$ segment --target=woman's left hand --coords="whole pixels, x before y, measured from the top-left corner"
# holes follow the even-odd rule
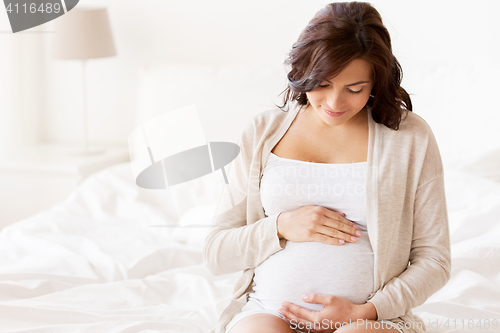
[[[323,309],[319,311],[312,311],[289,302],[282,302],[282,308],[279,309],[289,324],[299,328],[307,329],[309,327],[311,328],[310,332],[326,333],[330,333],[340,328],[344,323],[355,322],[358,318],[359,309],[360,305],[356,305],[346,298],[330,295],[310,293],[307,300],[303,298],[304,302],[324,305]]]

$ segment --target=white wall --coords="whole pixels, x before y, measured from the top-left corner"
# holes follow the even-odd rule
[[[11,150],[20,145],[33,143],[38,141],[40,128],[37,124],[40,116],[39,112],[44,106],[43,101],[45,96],[42,82],[44,65],[43,58],[36,56],[43,47],[43,35],[38,33],[39,26],[26,33],[12,34],[6,11],[0,10],[0,151],[6,151]]]
[[[13,138],[18,139],[13,131],[13,124],[21,124],[14,111],[14,100],[16,99],[13,95],[15,92],[12,85],[13,71],[14,67],[13,56],[15,50],[17,50],[16,36],[4,34],[0,34],[0,151],[7,150],[8,142]],[[6,13],[0,13],[0,31],[6,31],[9,27]]]
[[[81,0],[79,6],[107,4],[119,55],[115,57],[90,61],[88,67],[90,140],[94,142],[125,142],[134,125],[138,71],[140,67],[166,62],[187,62],[199,64],[245,64],[274,61],[281,63],[302,29],[317,11],[328,1],[273,0],[241,1]],[[417,1],[373,0],[372,4],[379,10],[392,37],[394,52],[402,64],[404,72],[403,85],[412,96],[414,112],[423,116],[433,128],[444,155],[451,161],[453,156],[460,152],[477,155],[496,148],[500,138],[498,127],[500,112],[496,99],[500,85],[494,78],[500,76],[498,60],[500,28],[496,16],[500,8],[500,1],[491,0],[467,1]],[[2,110],[0,117],[5,121],[11,114],[4,109],[21,108],[28,119],[40,121],[13,121],[24,127],[23,136],[36,136],[30,140],[61,142],[75,142],[81,139],[81,72],[78,62],[52,61],[48,56],[51,34],[23,35],[29,47],[23,51],[22,66],[4,66],[12,53],[4,50],[0,53],[2,70],[24,71],[22,84],[23,107],[15,97],[17,92],[6,93],[5,88],[11,85],[2,74]],[[1,46],[14,47],[13,37],[21,39],[21,35],[0,35]],[[40,30],[51,30],[51,24],[47,23]],[[27,50],[36,50],[27,55]]]

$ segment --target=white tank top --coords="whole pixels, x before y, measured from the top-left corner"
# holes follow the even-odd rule
[[[302,300],[302,295],[309,293],[319,293],[344,297],[356,304],[365,304],[373,288],[374,271],[373,254],[366,226],[365,199],[366,162],[346,164],[336,164],[316,163],[283,158],[271,153],[262,175],[260,186],[260,192],[265,215],[270,216],[276,213],[294,210],[306,205],[317,205],[346,214],[345,218],[356,223],[362,232],[362,236],[354,243],[347,242],[343,245],[330,245],[318,242],[286,242],[285,248],[272,255],[254,269],[254,290],[248,297],[258,299],[269,310],[277,311],[284,300],[314,311],[320,311],[324,305],[307,303]]]

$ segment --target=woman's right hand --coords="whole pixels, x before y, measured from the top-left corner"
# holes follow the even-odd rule
[[[340,245],[344,244],[341,240],[352,243],[355,243],[359,235],[355,233],[360,229],[351,221],[344,218],[345,214],[331,210],[321,206],[309,205],[295,210],[281,213],[277,219],[278,237],[295,242],[305,242],[314,241],[332,245]],[[350,238],[354,236],[355,240]]]

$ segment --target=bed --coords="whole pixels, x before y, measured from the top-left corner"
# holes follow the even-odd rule
[[[87,178],[66,200],[45,211],[5,227],[0,234],[0,332],[209,332],[232,296],[233,286],[241,272],[219,276],[212,275],[204,265],[201,254],[204,238],[210,230],[210,218],[217,200],[212,187],[223,179],[220,173],[209,174],[178,188],[167,190],[149,190],[137,186],[131,162],[112,166]],[[445,182],[449,214],[453,261],[451,278],[446,286],[413,311],[424,319],[429,332],[499,332],[500,310],[500,186],[498,176],[500,154],[490,153],[473,161],[445,167]],[[239,133],[233,128],[217,128],[222,122],[209,121],[213,118],[229,117],[238,129],[255,114],[272,106],[273,93],[282,85],[279,67],[234,66],[214,68],[177,64],[151,67],[142,71],[139,87],[138,124],[164,111],[190,103],[197,104],[208,138],[230,141]],[[205,103],[215,91],[228,82],[229,72],[247,76],[249,81],[265,79],[269,85],[260,93],[267,103],[257,99],[241,107],[241,111],[231,115],[232,102],[220,103],[212,111],[208,106],[216,102]],[[201,85],[208,81],[214,84],[195,96],[171,87],[173,77],[177,83],[188,77]],[[181,97],[174,101],[166,97],[156,98],[158,90],[171,92],[171,96]],[[248,97],[234,93],[235,100]],[[251,88],[246,94],[256,94]]]

